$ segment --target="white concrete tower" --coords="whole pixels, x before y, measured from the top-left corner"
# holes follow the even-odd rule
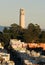
[[[25,28],[25,14],[24,9],[21,8],[20,11],[20,18],[19,25],[23,28]]]

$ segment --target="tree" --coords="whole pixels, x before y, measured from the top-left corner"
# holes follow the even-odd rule
[[[3,47],[8,48],[10,41],[10,34],[8,33],[3,33],[4,41],[3,39],[4,45],[5,46]]]
[[[41,42],[45,43],[45,31],[42,31],[39,37],[40,42]]]
[[[41,29],[39,25],[37,24],[33,25],[35,24],[30,23],[28,26],[28,33],[32,42],[40,42],[37,40],[39,40],[38,36],[40,35],[41,31]]]
[[[3,34],[0,30],[0,41],[1,43],[4,39]]]
[[[9,31],[9,30],[6,26],[3,30],[3,33],[8,33]]]

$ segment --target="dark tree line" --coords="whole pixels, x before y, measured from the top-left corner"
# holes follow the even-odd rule
[[[41,42],[45,43],[45,31],[42,31],[39,25],[37,24],[33,25],[35,24],[30,23],[27,28],[24,29],[22,28],[18,25],[14,23],[15,24],[11,24],[11,26],[7,28],[6,26],[3,31],[4,32],[0,32],[0,42],[4,42],[4,46],[7,47],[9,44],[10,39],[18,39],[24,42],[36,42],[34,43],[38,42],[37,43]]]

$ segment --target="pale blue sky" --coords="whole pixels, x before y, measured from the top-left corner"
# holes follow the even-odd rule
[[[39,24],[41,28],[45,28],[45,0],[0,0],[0,25],[7,26],[8,26],[13,23],[15,23],[19,24],[19,10],[20,8],[24,8],[25,10],[25,17],[26,23],[25,21],[26,25],[26,26],[30,23]]]

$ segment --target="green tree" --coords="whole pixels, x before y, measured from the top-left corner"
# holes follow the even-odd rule
[[[4,27],[3,32],[4,33],[9,33],[9,28],[8,27]]]
[[[0,30],[0,41],[1,43],[4,39],[3,34]]]
[[[28,26],[28,34],[30,37],[31,42],[40,42],[37,40],[39,40],[38,36],[40,35],[41,31],[41,29],[39,25],[37,24],[33,25],[35,24],[30,23]]]
[[[42,31],[39,37],[40,42],[45,43],[45,31]]]

